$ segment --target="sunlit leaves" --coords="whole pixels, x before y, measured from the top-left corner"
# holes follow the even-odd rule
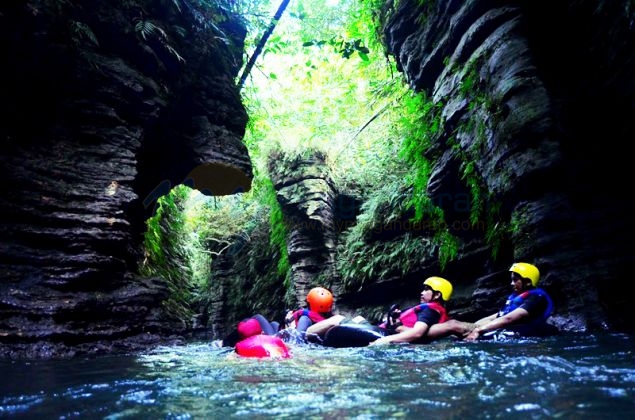
[[[371,52],[363,43],[363,39],[345,40],[339,37],[334,37],[327,41],[323,40],[314,40],[303,42],[301,46],[306,47],[316,46],[321,47],[327,45],[332,47],[338,54],[340,54],[345,58],[350,58],[356,51],[365,62],[369,60],[368,54]]]
[[[355,23],[355,38],[351,38],[347,28],[352,14],[361,15],[355,8],[360,4],[350,1],[340,1],[338,5],[331,1],[298,1],[291,4],[287,12],[280,21],[265,48],[267,53],[261,57],[243,90],[244,98],[252,119],[266,118],[267,122],[255,122],[252,127],[267,127],[268,133],[247,134],[246,141],[252,151],[269,149],[271,147],[255,143],[263,140],[289,149],[310,147],[319,148],[334,157],[333,161],[359,168],[358,161],[368,161],[368,156],[361,156],[369,146],[361,146],[361,155],[355,152],[361,145],[354,138],[357,132],[368,123],[375,113],[373,106],[385,106],[386,102],[372,98],[378,93],[377,82],[391,77],[391,68],[387,67],[382,50],[372,50],[366,44],[374,35],[373,22]],[[387,139],[377,120],[377,125],[365,133],[381,142]],[[250,154],[255,161],[261,160],[255,152]],[[343,153],[347,156],[343,159],[337,158]],[[337,173],[351,173],[347,169]]]

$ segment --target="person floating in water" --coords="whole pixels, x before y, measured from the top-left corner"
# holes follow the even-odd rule
[[[432,326],[427,333],[428,339],[435,339],[453,335],[469,341],[473,341],[485,336],[485,338],[494,334],[507,333],[516,336],[538,336],[551,335],[557,332],[556,328],[546,322],[553,310],[553,301],[545,291],[537,286],[540,279],[540,272],[536,266],[528,263],[516,262],[509,269],[513,293],[508,297],[504,306],[497,312],[472,323],[455,320],[450,320],[445,323]]]
[[[438,277],[429,277],[423,283],[423,289],[420,296],[421,304],[412,308],[408,312],[412,311],[411,320],[409,321],[408,313],[403,314],[395,321],[401,325],[395,325],[387,331],[389,334],[370,343],[370,345],[379,345],[393,343],[424,343],[428,341],[426,334],[431,327],[437,324],[444,323],[449,319],[445,307],[445,303],[450,299],[453,289],[452,284],[444,278]],[[391,313],[387,320],[388,327],[390,321]]]
[[[238,323],[237,328],[221,340],[217,340],[212,343],[217,347],[234,346],[242,340],[248,337],[259,334],[263,334],[272,336],[277,335],[285,339],[299,341],[305,341],[305,333],[308,327],[314,324],[332,316],[333,303],[334,301],[332,293],[328,289],[321,287],[315,287],[309,291],[306,298],[307,308],[301,308],[295,311],[289,311],[285,318],[285,329],[281,330],[278,322],[269,320],[261,314],[257,314]]]
[[[361,316],[356,317],[349,321],[343,315],[336,315],[310,326],[307,330],[307,336],[318,336],[322,344],[333,347],[356,347],[365,346],[371,343],[376,345],[394,342],[407,342],[418,343],[427,341],[426,333],[431,326],[449,319],[444,304],[449,300],[453,290],[452,284],[443,277],[429,277],[423,283],[423,289],[420,295],[420,304],[402,312],[392,307],[386,323],[374,327]]]
[[[309,291],[306,298],[307,308],[302,308],[294,311],[290,311],[286,314],[285,321],[285,327],[295,329],[301,333],[305,333],[309,327],[333,316],[332,312],[334,299],[332,294],[328,289],[321,287],[315,287]]]
[[[213,345],[220,347],[228,346],[232,347],[242,340],[255,335],[262,334],[273,336],[279,331],[279,323],[274,321],[272,323],[259,313],[249,318],[243,320],[238,323],[237,328],[221,340],[215,341]]]

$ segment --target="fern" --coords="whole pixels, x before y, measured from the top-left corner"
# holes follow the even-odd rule
[[[356,234],[352,232],[345,236],[344,240],[338,247],[337,269],[342,281],[343,287],[349,291],[357,291],[362,289],[364,285],[380,279],[395,277],[400,277],[415,270],[425,259],[430,257],[429,253],[432,248],[425,238],[416,236],[409,232],[392,241],[379,241],[371,243],[355,240]]]
[[[159,199],[159,208],[154,216],[147,221],[148,229],[145,236],[146,258],[140,268],[141,274],[147,276],[156,276],[164,279],[170,293],[167,299],[163,303],[165,313],[169,316],[187,323],[191,320],[193,313],[191,303],[194,299],[197,286],[191,282],[193,271],[190,264],[193,250],[185,231],[185,218],[183,212],[183,204],[187,196],[187,188],[183,187],[173,188],[169,194]]]
[[[158,34],[159,37],[163,39],[167,39],[167,34],[164,30],[157,26],[152,22],[148,20],[141,20],[141,19],[136,22],[135,27],[135,31],[145,40],[147,40],[149,36]]]
[[[90,27],[86,23],[76,21],[72,21],[71,25],[71,29],[73,41],[77,44],[80,44],[82,40],[86,40],[95,46],[100,46],[96,36]]]
[[[175,6],[179,13],[181,13],[182,12],[181,7],[180,0],[171,0],[173,5]]]
[[[165,49],[179,61],[181,62],[185,62],[185,59],[177,52],[175,48],[170,45],[168,41],[168,36],[166,32],[161,28],[148,20],[138,19],[135,25],[135,30],[141,37],[144,41],[148,41],[148,38],[153,37],[157,39]]]
[[[432,206],[427,194],[427,185],[430,173],[430,163],[424,154],[441,128],[440,106],[427,99],[424,93],[410,95],[404,98],[404,112],[401,121],[404,138],[400,156],[410,163],[412,169],[408,180],[412,186],[412,197],[409,204],[415,211],[414,219],[418,221],[422,220]]]
[[[177,58],[177,60],[181,62],[185,62],[185,59],[172,47],[168,44],[165,44],[166,49],[173,55]]]

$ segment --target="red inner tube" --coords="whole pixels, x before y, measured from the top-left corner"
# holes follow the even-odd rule
[[[262,358],[266,357],[285,358],[291,357],[288,349],[285,343],[278,337],[259,334],[247,338],[237,343],[235,347],[236,354],[246,357],[251,357]]]

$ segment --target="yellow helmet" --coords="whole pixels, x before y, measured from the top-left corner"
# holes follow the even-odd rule
[[[443,278],[439,277],[430,277],[425,280],[423,284],[431,287],[435,291],[440,292],[445,302],[449,300],[453,290],[452,284],[447,280]]]
[[[527,278],[531,280],[533,286],[536,287],[539,281],[540,277],[540,273],[537,267],[531,264],[519,262],[513,264],[508,271],[516,273],[522,277]]]

